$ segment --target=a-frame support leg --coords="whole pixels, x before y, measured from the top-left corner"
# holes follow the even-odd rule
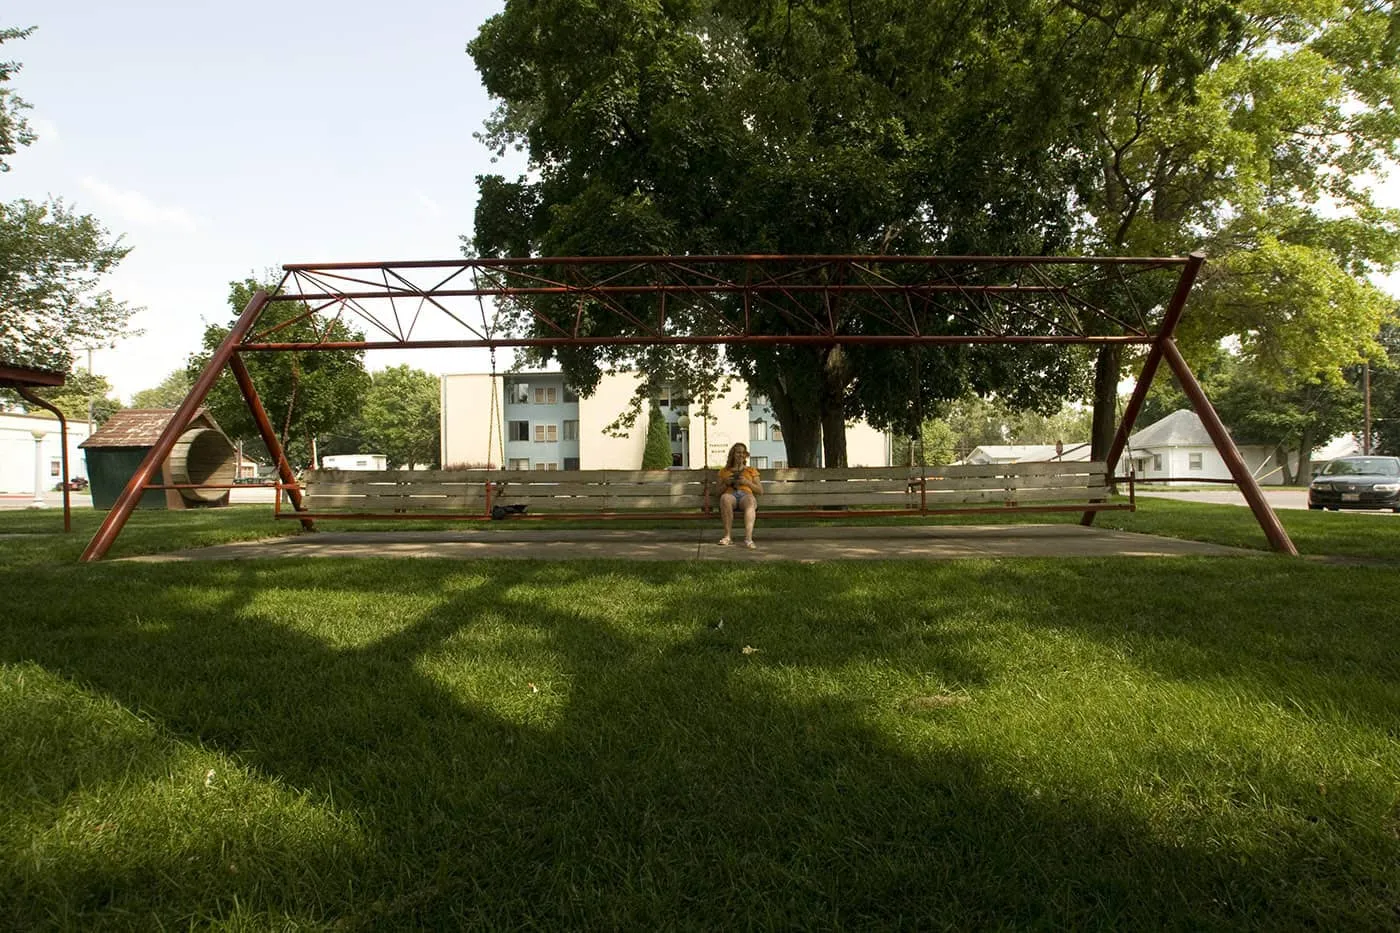
[[[248,334],[266,306],[269,297],[266,291],[258,289],[224,340],[214,352],[184,401],[172,417],[127,484],[111,510],[80,557],[81,562],[101,560],[117,538],[145,490],[145,486],[169,456],[176,442],[196,414],[238,345]]]
[[[1265,497],[1261,488],[1242,457],[1225,427],[1173,341],[1168,339],[1165,343],[1165,357],[1183,389],[1263,530],[1273,550],[1292,556],[1298,556],[1298,551]]]
[[[1170,341],[1184,311],[1185,304],[1195,280],[1206,259],[1202,253],[1193,253],[1183,268],[1176,289],[1164,315],[1160,331],[1151,346],[1106,458],[1106,468],[1110,481],[1116,473],[1117,465],[1142,408],[1148,391],[1164,356],[1166,342]],[[1097,513],[1089,510],[1082,516],[1080,525],[1091,526]]]
[[[246,365],[236,351],[230,358],[229,364],[239,387],[245,399],[267,449],[277,467],[282,483],[289,485],[288,493],[297,512],[303,511],[301,491],[295,486],[296,478],[274,429],[257,393]],[[301,523],[305,530],[314,530],[314,523],[309,518],[302,518]],[[276,491],[279,498],[282,493],[280,489]]]

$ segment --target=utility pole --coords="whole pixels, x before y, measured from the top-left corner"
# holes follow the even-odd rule
[[[1371,401],[1369,360],[1364,361],[1363,378],[1364,414],[1364,429],[1362,445],[1363,449],[1362,453],[1368,456],[1371,452]]]
[[[87,354],[87,371],[89,378],[89,385],[87,395],[87,436],[92,437],[94,426],[94,402],[92,394],[93,388],[92,382],[93,368],[93,347],[90,346],[86,348]]]

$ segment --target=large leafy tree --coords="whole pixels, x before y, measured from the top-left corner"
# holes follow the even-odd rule
[[[44,202],[22,199],[0,204],[0,360],[17,365],[68,371],[77,348],[107,341],[124,332],[134,310],[99,288],[100,280],[130,251],[92,216],[80,213],[56,198]],[[29,106],[7,85],[21,66],[12,61],[0,62],[0,171],[10,170],[6,158],[35,138],[23,115]],[[27,36],[32,29],[0,29],[0,44]]]
[[[177,369],[168,374],[157,386],[136,392],[132,399],[132,407],[137,408],[176,408],[184,401],[192,386],[192,380],[187,369]]]
[[[501,102],[486,135],[497,147],[525,149],[533,172],[526,178],[483,177],[470,251],[484,255],[803,253],[1047,253],[1070,244],[1081,162],[1066,127],[1082,117],[1090,50],[1054,2],[947,2],[908,0],[647,2],[643,0],[509,2],[469,46],[487,88]],[[993,390],[1021,404],[1056,406],[1078,376],[1072,354],[982,347],[921,354],[903,351],[740,347],[727,353],[727,363],[773,403],[794,465],[816,463],[821,436],[828,464],[844,464],[844,422],[857,416],[913,432],[921,398],[928,401]],[[694,353],[573,350],[557,354],[573,384],[587,392],[600,365],[626,360],[673,382],[694,383],[708,359]],[[585,307],[585,328],[594,335],[616,334],[618,323]],[[863,308],[851,301],[838,310],[844,328],[859,331]],[[779,334],[788,325],[780,316],[758,308],[758,327]],[[577,312],[540,300],[529,310],[547,315]]]
[[[280,351],[245,354],[243,358],[282,446],[294,466],[310,464],[317,436],[333,431],[358,416],[371,380],[362,363],[363,351]],[[331,342],[362,339],[339,321],[328,321],[319,315],[306,315],[307,306],[296,302],[269,303],[258,325],[262,330],[297,319],[278,331],[280,340],[314,342],[324,333]],[[231,373],[225,370],[210,392],[205,405],[226,433],[257,450],[265,450],[258,427]],[[202,351],[192,356],[186,369],[191,379],[196,379],[258,289],[275,291],[275,287],[252,279],[230,283],[229,302],[234,314],[227,325],[209,325],[204,332]]]
[[[360,415],[359,430],[364,443],[373,451],[384,454],[390,466],[425,464],[435,467],[440,461],[440,381],[438,377],[402,364],[373,373]]]
[[[1306,483],[1311,474],[1311,451],[1340,433],[1358,430],[1362,420],[1362,395],[1358,387],[1342,379],[1319,376],[1309,380],[1281,386],[1272,379],[1264,378],[1248,359],[1237,359],[1209,384],[1215,406],[1237,442],[1271,445],[1275,448],[1275,458],[1286,484]]]
[[[1087,35],[1136,39],[1107,45],[1102,67],[1109,90],[1091,116],[1082,144],[1097,168],[1080,194],[1087,213],[1081,247],[1088,251],[1160,255],[1202,249],[1211,257],[1180,332],[1183,349],[1192,360],[1210,360],[1222,338],[1232,338],[1259,388],[1278,393],[1336,384],[1342,369],[1374,351],[1373,336],[1392,312],[1392,303],[1368,282],[1370,274],[1392,268],[1400,251],[1400,214],[1377,207],[1364,183],[1396,156],[1400,127],[1394,100],[1400,85],[1400,35],[1391,5],[1363,0],[1281,0],[1266,3],[1201,0],[1175,5],[1077,0]],[[1126,360],[1116,347],[1105,347],[1096,360],[1094,447],[1102,457],[1113,436],[1117,383]]]

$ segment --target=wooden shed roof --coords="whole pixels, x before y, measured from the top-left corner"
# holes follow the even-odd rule
[[[84,448],[143,448],[153,446],[176,411],[172,409],[123,409],[116,412],[87,439],[78,446]],[[206,410],[201,409],[190,422],[190,427],[204,427],[222,431]]]

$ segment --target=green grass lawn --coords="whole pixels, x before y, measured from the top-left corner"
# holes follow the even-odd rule
[[[1377,516],[1285,512],[1284,522],[1305,555],[1366,559],[1336,563],[1281,558],[858,562],[825,565],[308,559],[217,564],[75,564],[98,516],[78,512],[81,535],[53,534],[56,514],[0,513],[0,796],[0,928],[443,929],[463,926],[630,929],[829,928],[1395,929],[1400,922],[1400,623],[1395,610],[1400,522]],[[195,513],[137,513],[114,555],[296,532],[257,508]],[[1148,500],[1136,514],[1101,514],[1100,524],[1264,548],[1264,538],[1245,509]]]

